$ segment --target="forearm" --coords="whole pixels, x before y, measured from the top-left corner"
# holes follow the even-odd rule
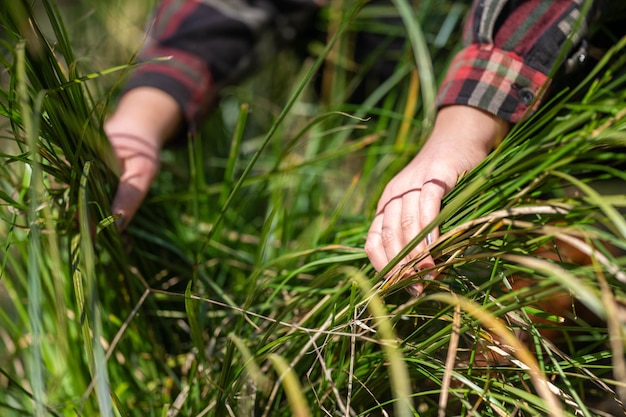
[[[120,136],[135,137],[150,142],[155,148],[160,149],[181,127],[183,123],[183,114],[178,103],[168,94],[158,89],[151,87],[138,87],[128,92],[122,96],[115,111],[105,124],[104,129],[111,140]]]

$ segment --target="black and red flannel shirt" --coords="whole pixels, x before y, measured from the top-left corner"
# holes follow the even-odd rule
[[[136,70],[129,81],[127,90],[140,86],[156,87],[170,94],[179,104],[191,129],[196,127],[214,102],[220,86],[237,81],[245,74],[272,57],[276,45],[287,42],[301,35],[302,29],[311,23],[326,0],[164,0],[157,9],[147,42],[139,58],[148,61],[155,57],[172,56],[170,60],[144,63]],[[592,11],[581,17],[582,0],[475,0],[466,22],[464,47],[453,60],[438,96],[437,106],[460,104],[478,107],[513,123],[526,118],[541,102],[542,92],[549,82],[549,75],[561,52],[578,51],[579,57],[570,56],[566,63],[584,59],[585,51],[578,49],[586,33]]]

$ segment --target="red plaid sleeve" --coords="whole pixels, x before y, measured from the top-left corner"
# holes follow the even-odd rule
[[[534,110],[540,102],[535,99],[548,80],[547,75],[524,64],[522,58],[513,53],[484,45],[474,44],[461,51],[455,58],[450,67],[447,77],[440,90],[439,97],[439,105],[456,104],[462,104],[480,108],[511,122],[519,122],[529,110],[531,105]]]
[[[221,87],[238,81],[247,73],[275,55],[275,46],[290,41],[287,37],[296,35],[319,7],[315,0],[280,0],[281,9],[271,1],[258,2],[246,0],[163,0],[158,7],[148,35],[148,39],[138,58],[144,62],[132,75],[126,87],[126,91],[141,86],[155,87],[167,93],[174,98],[183,111],[189,129],[195,129],[215,102]],[[172,57],[166,60],[154,60],[163,57]],[[274,41],[267,42],[268,37]]]
[[[466,25],[465,39],[468,44],[453,60],[438,95],[438,105],[462,104],[480,108],[508,121],[515,123],[529,116],[540,104],[550,82],[549,76],[554,66],[561,64],[556,60],[566,57],[566,53],[582,39],[587,27],[585,19],[581,19],[581,0],[530,0],[522,2],[503,0],[482,0],[475,2]]]

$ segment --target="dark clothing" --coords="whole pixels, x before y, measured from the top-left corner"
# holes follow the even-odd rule
[[[149,39],[140,56],[142,60],[172,55],[170,60],[146,63],[138,68],[129,81],[128,89],[140,86],[152,86],[169,93],[180,105],[189,127],[195,128],[214,102],[221,86],[238,81],[241,77],[274,57],[279,46],[295,40],[312,23],[324,0],[165,0],[160,5],[149,33]],[[564,65],[581,62],[586,50],[580,47],[595,8],[581,17],[582,0],[476,0],[468,17],[465,32],[465,45],[453,61],[439,92],[437,105],[463,104],[480,108],[513,123],[523,120],[540,104],[545,89],[550,81],[549,74],[559,57],[564,60]]]

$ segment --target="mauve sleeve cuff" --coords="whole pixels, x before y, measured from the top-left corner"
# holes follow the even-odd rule
[[[201,123],[203,119],[216,102],[217,92],[210,72],[203,61],[196,57],[183,51],[160,48],[144,51],[139,59],[144,62],[135,69],[126,85],[124,92],[139,87],[151,87],[156,88],[170,95],[179,105],[185,120],[187,130],[195,131]]]
[[[530,116],[538,107],[547,87],[549,80],[547,75],[524,64],[523,59],[512,52],[502,50],[487,44],[473,44],[458,53],[451,64],[444,81],[439,90],[437,101],[439,107],[456,104],[466,105],[482,109],[512,123],[516,123]]]

